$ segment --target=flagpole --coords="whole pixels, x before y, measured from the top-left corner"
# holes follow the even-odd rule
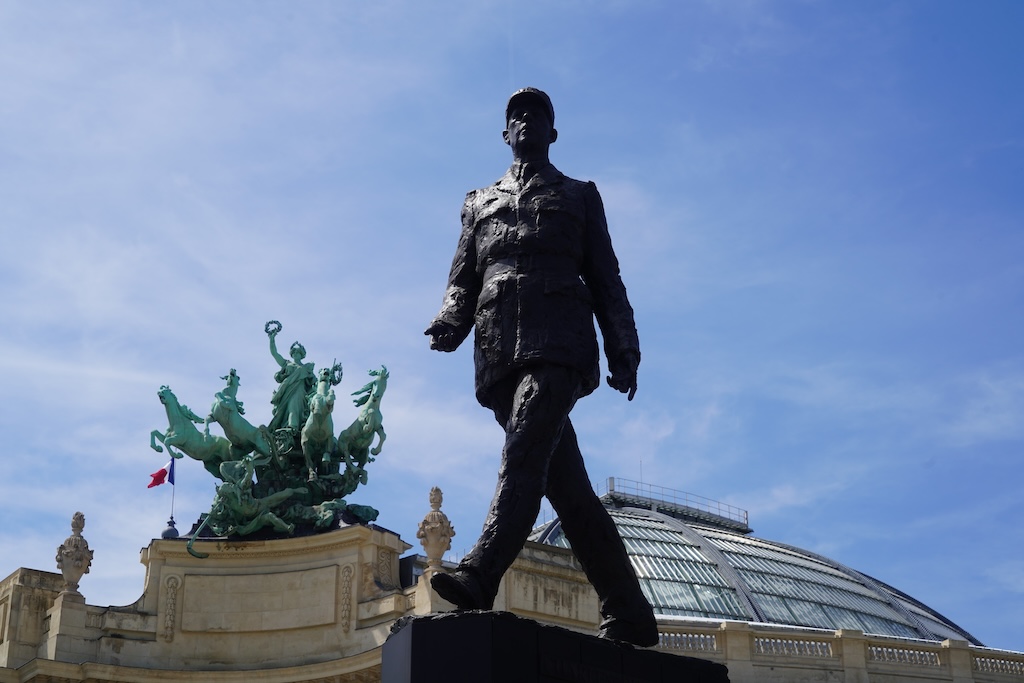
[[[174,508],[176,484],[175,482],[176,476],[176,469],[173,455],[172,453],[170,472],[169,476],[172,493],[170,517],[169,527],[174,527]]]
[[[169,470],[167,480],[170,483],[172,492],[170,517],[168,522],[168,526],[161,535],[162,538],[177,538],[179,534],[175,527],[174,514],[175,491],[176,487],[175,481],[176,475],[175,459],[172,453],[172,456],[169,465]]]
[[[175,527],[173,513],[174,515],[175,477],[175,455],[171,452],[171,457],[169,462],[162,468],[156,472],[150,475],[152,480],[146,488],[152,488],[160,485],[164,483],[170,483],[172,491],[170,519],[169,518],[168,527],[161,533],[161,538],[167,539],[172,538],[177,538],[179,535]]]

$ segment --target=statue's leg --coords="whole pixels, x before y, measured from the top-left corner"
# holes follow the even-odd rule
[[[270,512],[266,512],[262,516],[264,523],[272,525],[274,529],[280,532],[292,533],[294,530],[294,525],[285,522],[275,514]]]
[[[251,534],[265,526],[262,515],[257,516],[257,517],[242,525],[229,527],[229,531],[228,535],[236,535],[243,536]]]
[[[314,481],[317,477],[316,469],[313,463],[312,452],[312,447],[302,446],[303,454],[308,474],[308,481]]]
[[[505,428],[506,436],[496,490],[480,536],[475,546],[463,559],[454,575],[435,575],[451,577],[436,579],[433,584],[440,594],[462,608],[491,609],[502,576],[521,550],[537,517],[548,477],[548,465],[569,413],[578,395],[579,377],[575,371],[561,366],[537,366],[521,370],[515,377],[496,388],[495,417]],[[445,584],[454,589],[456,601],[444,594]]]
[[[559,443],[550,461],[546,494],[554,509],[573,551],[599,596],[602,626],[612,638],[646,646],[657,644],[658,634],[653,611],[641,589],[623,543],[609,514],[591,487],[572,424],[566,420]]]
[[[375,432],[378,438],[377,446],[373,448],[370,452],[373,456],[379,455],[382,450],[383,444],[386,439],[386,434],[383,429],[382,425],[378,425]],[[374,460],[371,456],[370,461]]]

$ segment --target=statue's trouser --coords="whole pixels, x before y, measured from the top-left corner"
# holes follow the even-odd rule
[[[520,552],[537,518],[543,496],[547,496],[558,517],[572,549],[599,596],[602,617],[639,622],[653,621],[652,611],[641,590],[623,544],[608,513],[592,489],[568,414],[578,397],[580,378],[574,369],[549,365],[524,368],[492,389],[491,408],[507,433],[496,491],[480,537],[474,548],[463,559],[459,567],[477,580],[484,595],[485,608],[491,608],[502,576]]]

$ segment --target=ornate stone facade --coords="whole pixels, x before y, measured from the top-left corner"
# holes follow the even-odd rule
[[[205,560],[188,555],[183,538],[154,540],[141,553],[147,572],[143,594],[135,604],[121,608],[93,606],[66,590],[62,574],[21,568],[0,582],[0,683],[148,683],[201,680],[210,683],[367,683],[381,681],[381,647],[397,618],[449,609],[423,578],[431,559],[419,555],[397,559],[411,548],[393,533],[371,526],[353,526],[315,536],[267,541],[204,541]],[[997,683],[1024,680],[1024,654],[973,647],[962,641],[931,642],[872,636],[849,630],[834,631],[662,618],[660,650],[724,662],[734,683],[806,681]],[[530,542],[503,580],[494,608],[585,633],[594,633],[599,619],[596,596],[569,550]]]

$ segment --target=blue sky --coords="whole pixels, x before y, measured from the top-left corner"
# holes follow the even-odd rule
[[[145,572],[137,553],[165,528],[171,487],[147,490],[148,475],[165,461],[148,447],[149,431],[167,426],[156,392],[163,383],[200,413],[234,366],[250,420],[269,421],[274,369],[262,325],[280,319],[283,343],[300,340],[318,366],[344,362],[343,394],[362,386],[366,370],[386,363],[392,376],[383,404],[388,440],[366,486],[349,499],[381,510],[379,522],[413,544],[431,485],[442,487],[458,554],[472,546],[493,488],[502,431],[473,399],[471,351],[431,353],[422,332],[440,305],[465,191],[496,181],[510,160],[500,136],[505,100],[515,88],[533,84],[552,95],[560,134],[551,159],[565,174],[598,182],[637,319],[644,359],[634,402],[604,387],[572,413],[594,483],[615,475],[679,489],[747,508],[756,535],[816,551],[920,598],[991,646],[1024,651],[1024,323],[1024,107],[1021,3],[887,2],[413,2],[381,0],[373,3],[0,3],[0,322],[0,424],[5,456],[0,488],[0,576],[23,566],[48,570],[77,509],[96,558],[81,587],[91,605],[128,605],[140,596]],[[214,481],[195,461],[179,462],[174,514],[183,528],[209,507]],[[356,409],[339,402],[335,421],[348,422]]]

